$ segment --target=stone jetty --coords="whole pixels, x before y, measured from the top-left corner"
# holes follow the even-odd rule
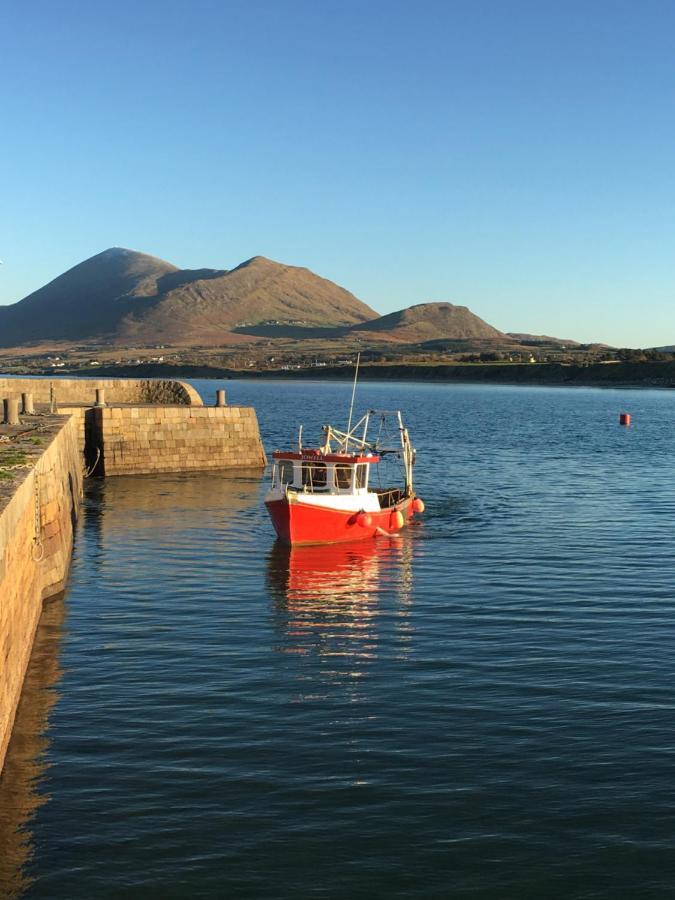
[[[66,582],[85,474],[114,475],[263,467],[266,461],[254,409],[228,406],[221,390],[210,407],[204,405],[198,393],[188,384],[172,380],[0,378],[3,422],[0,426],[0,769],[1,773],[43,603],[63,591]]]

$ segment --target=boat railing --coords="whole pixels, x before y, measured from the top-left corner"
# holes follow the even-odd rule
[[[395,505],[407,496],[406,491],[400,488],[383,489],[379,488],[373,488],[372,491],[377,494],[380,505],[380,508],[388,508]]]

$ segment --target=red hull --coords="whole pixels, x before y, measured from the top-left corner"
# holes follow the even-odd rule
[[[395,521],[395,512],[401,512],[404,524],[411,518],[413,513],[412,506],[413,498],[406,498],[394,507],[370,513],[371,525],[366,528],[357,521],[358,513],[299,503],[290,503],[286,500],[267,501],[266,505],[278,537],[283,541],[292,545],[331,543],[370,539],[381,533],[392,534],[400,530]]]

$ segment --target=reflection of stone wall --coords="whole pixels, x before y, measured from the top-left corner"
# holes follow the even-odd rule
[[[0,785],[0,897],[21,897],[30,885],[31,881],[25,870],[33,851],[30,824],[37,809],[48,799],[40,789],[40,779],[45,769],[44,755],[49,743],[46,732],[50,710],[58,698],[58,693],[53,689],[60,679],[62,674],[59,661],[65,606],[63,597],[48,603],[41,618],[26,676]]]
[[[0,378],[0,398],[18,396],[23,392],[32,392],[35,403],[48,403],[50,399],[50,385],[53,387],[58,406],[79,403],[94,405],[97,387],[105,389],[107,403],[126,403],[177,404],[201,406],[203,401],[197,391],[188,384],[180,381],[157,379],[97,379],[83,378],[69,379],[68,378]]]
[[[161,529],[162,533],[177,532],[203,526],[205,511],[222,510],[226,515],[217,517],[221,527],[226,527],[231,518],[258,505],[263,473],[259,466],[253,469],[224,470],[217,472],[163,473],[154,478],[128,476],[124,478],[96,479],[90,482],[90,496],[94,502],[90,503],[85,513],[89,529],[100,528],[107,532],[109,538],[118,533],[128,533],[132,521],[134,530]]]
[[[92,479],[88,487],[88,502],[82,514],[91,546],[96,546],[98,551],[90,562],[94,570],[108,557],[108,548],[118,540],[153,541],[162,555],[171,547],[182,544],[182,535],[193,530],[203,530],[206,521],[212,523],[219,540],[226,533],[235,531],[237,541],[242,537],[241,517],[259,506],[263,472],[259,467],[255,469],[245,469],[182,473],[163,473],[150,477],[145,475]],[[255,553],[256,547],[242,547],[242,551]],[[163,540],[156,538],[161,533]]]
[[[0,514],[0,770],[3,762],[44,599],[58,593],[63,589],[69,568],[75,522],[82,492],[82,466],[76,424],[73,418],[58,422],[60,426],[48,446],[20,483]],[[37,521],[39,542],[35,542]]]
[[[97,432],[101,457],[102,474],[108,475],[152,473],[264,466],[266,459],[260,437],[256,414],[254,408],[232,407],[214,407],[157,406],[153,407],[111,407],[94,409],[88,414],[93,416],[93,429]]]

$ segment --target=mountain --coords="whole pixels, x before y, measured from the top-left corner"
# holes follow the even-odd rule
[[[81,263],[12,306],[0,307],[0,346],[16,346],[32,342],[93,342],[142,347],[155,345],[203,347],[233,344],[254,337],[336,340],[354,339],[373,344],[387,343],[420,344],[431,341],[510,342],[510,338],[472,313],[468,308],[444,302],[423,303],[381,317],[347,290],[307,270],[255,256],[233,269],[181,269],[161,259],[124,248],[111,248]]]
[[[412,306],[378,318],[372,321],[352,326],[349,333],[374,336],[375,332],[380,339],[412,343],[418,343],[438,339],[461,340],[505,340],[505,335],[479,318],[466,307],[444,302],[430,302]]]
[[[513,333],[509,332],[507,335],[519,343],[523,343],[528,344],[533,343],[552,344],[570,347],[575,347],[579,346],[579,342],[569,339],[562,339],[545,335],[536,335],[525,333]]]
[[[44,339],[65,340],[77,340],[113,332],[121,318],[138,305],[142,305],[150,297],[157,294],[161,280],[178,272],[177,267],[157,258],[121,248],[112,248],[77,265],[17,303],[10,306],[0,307],[0,344],[7,346]]]
[[[287,266],[257,255],[231,271],[210,269],[182,270],[163,260],[123,248],[110,248],[76,266],[16,304],[0,308],[0,346],[13,346],[33,341],[108,341],[120,344],[158,344],[198,345],[221,344],[236,339],[232,332],[262,325],[281,327],[291,324],[315,329],[350,326],[373,319],[377,314],[346,290],[304,268]]]
[[[223,343],[223,337],[234,332],[248,334],[284,332],[289,326],[310,329],[334,328],[370,320],[376,313],[349,292],[305,268],[291,267],[257,256],[228,272],[215,272],[208,277],[201,277],[166,291],[152,309],[127,316],[120,325],[119,336],[123,342],[212,344]]]

